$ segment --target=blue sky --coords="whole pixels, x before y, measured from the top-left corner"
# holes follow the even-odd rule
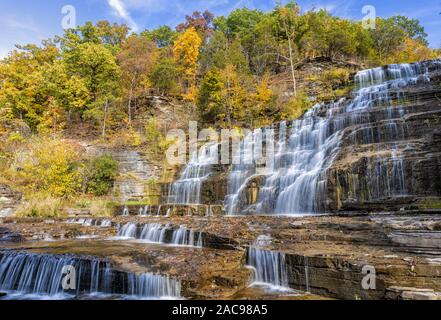
[[[138,30],[156,27],[163,24],[174,26],[185,19],[185,15],[197,10],[203,11],[207,9],[218,15],[223,15],[237,8],[244,7],[260,9],[266,11],[272,8],[277,0],[44,0],[0,0],[0,57],[4,57],[14,46],[14,44],[39,43],[43,40],[62,33],[61,21],[63,17],[62,10],[63,6],[70,5],[75,6],[77,23],[81,24],[87,21],[95,21],[105,19],[116,22],[123,22]],[[362,18],[362,6],[371,5],[375,6],[378,16],[385,17],[400,14],[419,19],[429,35],[429,42],[432,47],[441,47],[441,0],[307,0],[298,0],[303,10],[309,10],[313,8],[324,8],[336,15],[358,20]]]

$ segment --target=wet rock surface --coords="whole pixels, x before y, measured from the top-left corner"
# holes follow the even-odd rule
[[[4,219],[2,227],[19,234],[28,241],[17,244],[5,242],[2,247],[11,250],[56,254],[73,254],[106,257],[121,270],[134,273],[149,272],[167,275],[182,280],[183,297],[197,299],[300,298],[313,298],[314,294],[322,297],[344,299],[435,299],[441,291],[441,257],[440,232],[432,229],[441,221],[440,214],[422,214],[404,215],[384,213],[371,215],[343,216],[280,217],[270,216],[234,217],[161,217],[121,216],[104,219],[111,220],[111,227],[88,226],[68,224],[64,220],[23,219]],[[252,280],[252,271],[246,267],[247,246],[255,244],[257,238],[263,235],[269,240],[262,243],[264,249],[280,252],[285,255],[289,287],[301,291],[297,294],[277,293],[248,288]],[[211,236],[206,248],[187,247],[150,243],[134,240],[116,240],[117,226],[129,222],[140,224],[153,223],[168,224],[175,228],[184,225],[189,229]],[[362,283],[366,274],[364,266],[374,267],[376,276],[375,289],[363,289]],[[395,292],[394,287],[415,288]],[[429,290],[427,294],[411,293],[419,290]],[[225,240],[229,243],[229,247],[225,249]]]

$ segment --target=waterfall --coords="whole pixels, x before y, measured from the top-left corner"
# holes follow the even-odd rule
[[[218,163],[219,156],[218,154],[219,145],[216,143],[209,143],[200,148],[199,152],[195,152],[191,157],[189,162],[182,173],[180,179],[172,184],[169,191],[168,204],[201,204],[201,188],[203,183],[209,176],[211,172],[212,166]]]
[[[165,233],[168,228],[166,225],[165,227],[160,224],[156,223],[152,223],[150,224],[145,224],[143,228],[141,233],[139,239],[150,242],[157,243],[164,243],[165,241]]]
[[[0,265],[0,289],[17,298],[24,298],[29,295],[45,298],[59,299],[74,298],[85,298],[89,295],[103,294],[110,295],[122,295],[137,298],[179,297],[181,289],[178,281],[167,277],[146,273],[138,275],[134,274],[114,271],[110,263],[96,259],[84,259],[72,256],[33,254],[18,252],[7,252],[1,254]],[[74,290],[64,290],[62,285],[66,267],[74,268],[76,275]]]
[[[118,230],[118,237],[130,239],[131,238],[136,238],[138,228],[136,223],[128,223],[124,225]]]
[[[283,253],[267,250],[260,249],[254,246],[248,247],[248,253],[247,264],[254,269],[254,283],[261,283],[273,285],[277,287],[282,287],[289,288],[288,281],[287,270],[285,260],[285,256]]]
[[[304,114],[302,118],[292,121],[279,123],[277,137],[274,141],[275,145],[274,159],[263,174],[259,170],[258,160],[255,156],[256,145],[261,145],[261,134],[251,133],[244,138],[236,155],[240,160],[238,165],[233,166],[228,178],[228,194],[224,201],[228,214],[241,214],[249,211],[261,214],[308,214],[326,211],[327,183],[327,172],[337,155],[346,128],[352,127],[350,135],[354,144],[369,144],[387,141],[395,142],[405,137],[407,129],[405,123],[403,108],[393,106],[394,99],[402,97],[400,90],[407,86],[430,81],[427,66],[424,62],[412,64],[397,64],[360,71],[355,76],[356,89],[352,94],[354,99],[343,99],[329,104],[318,104]],[[398,147],[393,152],[381,156],[376,165],[371,165],[367,174],[373,189],[376,182],[382,188],[369,192],[379,198],[394,195],[402,195],[406,194],[404,165]],[[251,180],[262,175],[265,181],[259,188],[257,202],[252,204],[244,200]],[[369,111],[373,108],[378,108],[383,121],[377,121],[378,129],[365,124],[371,122]],[[272,138],[266,138],[266,149],[273,142]],[[384,128],[384,139],[380,134],[380,128]],[[257,129],[262,132],[270,128]],[[391,96],[392,89],[395,95]]]
[[[141,227],[134,223],[127,223],[118,230],[117,239],[136,239],[152,243],[169,244],[179,246],[190,246],[202,248],[203,246],[202,233],[187,229],[187,227],[183,225],[178,229],[173,230],[170,225],[164,225],[157,223],[146,224]],[[172,237],[166,237],[169,232]]]
[[[108,219],[104,219],[100,220],[96,219],[87,219],[81,218],[77,219],[73,218],[72,219],[68,219],[63,223],[70,224],[78,224],[84,226],[93,226],[105,228],[113,226],[112,225],[112,221]]]
[[[122,215],[125,216],[129,216],[130,214],[128,207],[127,206],[123,208],[123,212]]]
[[[175,245],[187,246],[191,246],[202,247],[202,233],[187,229],[186,226],[180,226],[180,228],[174,231],[173,234],[171,243]]]
[[[261,160],[262,154],[262,138],[264,134],[267,140],[272,136],[264,129],[257,129],[252,132],[248,133],[240,143],[239,147],[233,157],[233,162],[232,169],[229,175],[228,182],[228,194],[225,200],[225,206],[228,214],[234,214],[237,210],[239,203],[239,198],[241,193],[245,187],[248,180],[251,177],[256,173],[256,167],[259,160]]]

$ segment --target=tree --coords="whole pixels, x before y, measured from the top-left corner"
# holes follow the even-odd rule
[[[120,25],[116,24],[111,25],[108,21],[98,21],[96,25],[89,21],[85,23],[85,24],[74,29],[67,29],[63,37],[56,36],[56,41],[60,43],[63,51],[68,51],[74,49],[80,44],[88,43],[101,44],[105,45],[112,53],[117,53],[122,44],[125,40],[128,34],[129,28],[124,24]]]
[[[297,94],[297,87],[295,73],[295,66],[296,62],[295,53],[295,44],[293,41],[296,35],[299,14],[300,8],[296,3],[290,3],[283,7],[280,6],[276,8],[276,13],[281,23],[282,28],[285,34],[288,48],[288,58],[281,54],[281,56],[289,61],[292,81],[293,91],[295,97]]]
[[[202,41],[194,27],[190,27],[190,28],[180,35],[175,42],[173,49],[174,60],[176,64],[178,71],[184,78],[187,84],[187,87],[189,87],[195,83],[195,79],[197,70],[197,64],[199,56],[199,52]]]
[[[376,28],[371,30],[370,31],[374,48],[380,62],[383,63],[398,48],[404,41],[406,36],[405,32],[394,23],[393,19],[387,19],[377,18],[376,23]]]
[[[118,173],[118,162],[109,155],[104,155],[93,159],[87,164],[86,171],[87,171],[85,179],[86,191],[96,196],[102,196],[108,194],[113,186],[114,180]]]
[[[213,29],[212,23],[214,18],[213,14],[207,10],[202,13],[198,11],[193,12],[191,16],[186,15],[186,22],[180,24],[175,28],[179,32],[183,32],[190,28],[194,28],[204,42],[210,36]]]
[[[233,11],[226,17],[219,17],[215,19],[213,23],[215,30],[218,30],[224,32],[226,36],[232,39],[237,37],[241,38],[245,38],[252,33],[257,24],[263,19],[265,15],[262,11],[258,10],[254,10],[246,8],[241,8]]]
[[[141,35],[152,41],[154,41],[159,48],[163,48],[171,46],[175,40],[178,34],[177,32],[173,30],[168,26],[163,25],[165,26],[161,26],[156,29],[150,31],[146,30],[141,33]]]
[[[247,60],[239,39],[229,40],[222,31],[214,31],[209,41],[202,52],[201,57],[202,73],[214,67],[220,69],[224,69],[228,63],[233,64],[240,73],[250,73]]]
[[[175,65],[173,59],[165,57],[161,57],[163,58],[158,59],[154,65],[150,76],[150,80],[152,83],[153,88],[159,91],[160,95],[171,94],[175,94],[178,88],[176,81],[177,74],[177,70]]]
[[[437,58],[435,52],[426,46],[420,41],[409,38],[406,38],[403,44],[400,45],[390,58],[390,62],[397,63],[408,63]]]
[[[223,114],[223,110],[225,101],[223,96],[224,84],[222,80],[220,71],[216,68],[211,68],[205,75],[201,83],[199,94],[197,102],[198,111],[201,118],[208,123],[213,122],[218,120],[219,114]]]
[[[132,119],[132,100],[137,98],[144,90],[148,85],[148,77],[157,58],[158,54],[155,44],[146,38],[141,36],[131,35],[123,45],[121,51],[118,55],[118,59],[120,66],[128,103],[127,109],[128,113],[128,122],[131,123]]]
[[[109,50],[104,45],[87,42],[79,45],[71,51],[65,52],[63,56],[67,71],[70,76],[77,76],[83,79],[88,90],[89,91],[90,99],[88,106],[93,107],[93,104],[100,101],[106,94],[112,94],[116,87],[120,72],[116,59]]]
[[[419,19],[410,19],[404,16],[399,15],[388,18],[393,21],[394,25],[398,27],[404,31],[408,37],[414,40],[420,41],[423,45],[428,46],[427,35],[425,31],[424,27],[420,25]]]
[[[47,105],[49,101],[45,87],[44,71],[52,65],[59,56],[59,50],[51,43],[46,41],[41,48],[35,45],[30,45],[19,47],[10,54],[0,65],[0,108],[8,109],[14,117],[24,121],[33,129],[36,129],[41,121]]]

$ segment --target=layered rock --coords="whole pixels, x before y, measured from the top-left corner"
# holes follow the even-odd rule
[[[0,184],[0,217],[8,216],[12,215],[15,209],[19,203],[22,198],[22,194],[16,191],[12,190],[9,186]]]

